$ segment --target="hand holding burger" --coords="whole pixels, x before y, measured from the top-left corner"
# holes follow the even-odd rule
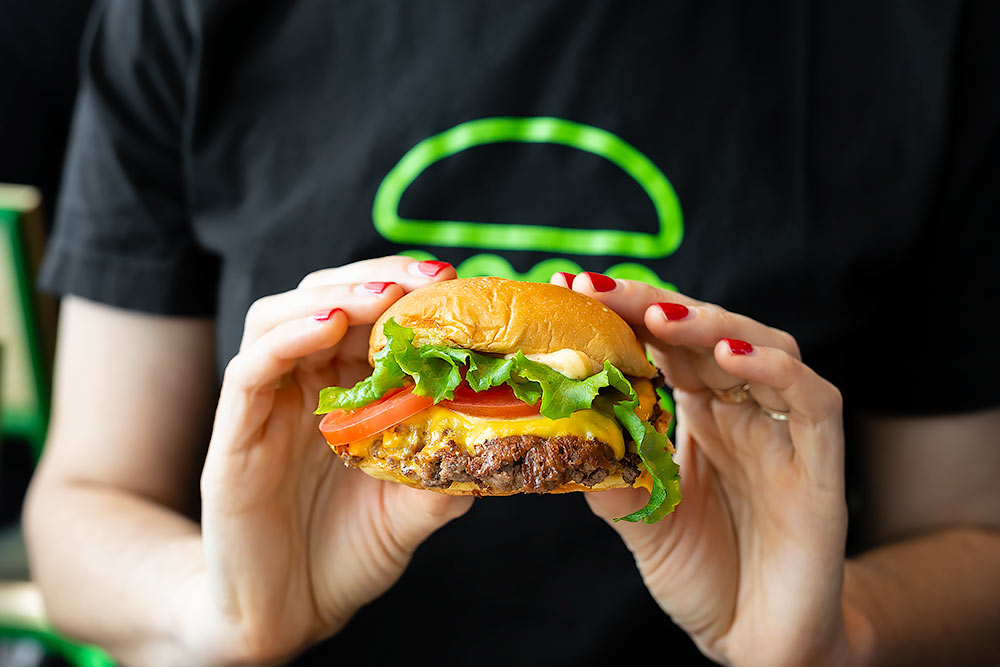
[[[641,486],[652,492],[648,505],[621,518],[654,522],[672,511],[679,500],[678,470],[670,456],[673,448],[664,435],[671,416],[660,409],[651,379],[657,375],[628,325],[618,315],[595,300],[562,287],[489,278],[470,278],[435,284],[410,293],[391,306],[373,326],[369,351],[374,373],[351,388],[329,387],[322,392],[318,412],[327,414],[320,427],[335,452],[347,463],[374,477],[449,494],[496,495],[590,491]]]
[[[178,660],[178,664],[254,664],[282,662],[341,628],[361,606],[381,595],[404,571],[414,550],[434,530],[467,510],[473,499],[417,491],[402,485],[383,482],[347,469],[322,443],[312,411],[318,391],[332,380],[351,384],[367,373],[368,331],[381,314],[408,291],[455,276],[453,268],[443,262],[418,262],[406,257],[385,257],[316,272],[306,277],[297,289],[258,300],[247,315],[241,350],[227,366],[202,479],[202,531],[194,556],[199,564],[172,602],[180,634],[196,659]]]
[[[542,297],[498,299],[495,285],[480,298],[455,296],[450,266],[393,256],[315,273],[294,291],[261,300],[249,312],[241,350],[227,369],[203,476],[202,566],[178,594],[185,642],[210,662],[258,662],[284,659],[340,629],[356,610],[385,591],[402,573],[416,547],[435,529],[467,510],[473,495],[584,490],[592,507],[618,530],[633,553],[652,595],[710,656],[732,662],[832,662],[845,656],[851,611],[840,606],[844,527],[842,441],[836,392],[800,362],[788,335],[689,298],[625,280],[606,285],[581,274],[569,283],[557,276],[559,304]],[[668,416],[657,411],[651,367],[629,328],[633,327],[674,389],[679,411],[678,449],[685,499],[680,505],[677,470],[663,432]],[[753,399],[775,410],[790,410],[790,422],[776,422],[749,403],[723,403],[712,390],[726,389],[748,381]],[[324,434],[337,455],[319,444],[311,409],[323,387]],[[659,307],[665,301],[688,308],[681,319],[676,308]],[[721,338],[748,340],[749,345],[732,347]],[[417,308],[420,292],[436,296]]]
[[[552,282],[591,296],[621,314],[650,348],[652,358],[674,390],[678,422],[676,438],[684,501],[675,512],[653,526],[610,521],[636,504],[638,491],[622,490],[586,496],[594,511],[607,519],[631,549],[649,590],[666,613],[689,633],[704,653],[725,664],[782,665],[858,664],[869,634],[857,613],[842,598],[846,520],[843,461],[844,445],[839,391],[802,362],[794,339],[784,332],[707,303],[638,282],[584,273],[555,275]]]

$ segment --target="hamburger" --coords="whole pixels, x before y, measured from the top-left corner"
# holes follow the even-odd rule
[[[483,277],[445,281],[410,292],[392,305],[373,326],[368,349],[373,373],[352,387],[323,388],[316,413],[325,415],[319,429],[342,462],[373,477],[448,494],[499,496],[520,493],[557,493],[643,487],[651,493],[648,505],[620,519],[651,523],[670,513],[680,500],[678,467],[672,459],[673,448],[666,435],[671,415],[660,408],[654,383],[663,383],[631,328],[616,313],[592,298],[559,286]]]

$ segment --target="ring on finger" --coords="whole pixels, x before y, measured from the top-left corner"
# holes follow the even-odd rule
[[[790,411],[783,411],[770,408],[764,405],[759,405],[760,410],[769,417],[774,420],[783,422],[789,420],[790,416]]]
[[[718,398],[724,402],[734,404],[740,404],[745,402],[751,398],[750,391],[750,383],[743,383],[727,389],[712,389],[713,394]]]

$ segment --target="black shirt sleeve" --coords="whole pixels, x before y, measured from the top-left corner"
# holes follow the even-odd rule
[[[199,247],[191,223],[184,172],[185,110],[189,102],[186,75],[189,70],[192,38],[179,1],[109,0],[95,6],[82,47],[82,74],[54,230],[38,282],[43,290],[76,295],[123,308],[176,316],[207,316],[214,312],[219,260]]]

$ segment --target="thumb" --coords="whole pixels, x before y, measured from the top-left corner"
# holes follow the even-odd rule
[[[637,559],[641,560],[649,556],[648,551],[654,548],[662,539],[665,525],[671,523],[672,514],[654,525],[648,525],[642,522],[614,521],[631,513],[644,506],[648,499],[648,493],[639,487],[631,489],[617,489],[585,494],[586,499],[592,511],[614,528]]]
[[[628,514],[642,507],[648,499],[648,495],[642,488],[633,488],[629,489],[616,489],[584,494],[591,509],[597,516],[614,525],[614,519]]]
[[[435,531],[450,521],[463,515],[471,508],[474,498],[470,496],[455,496],[426,490],[416,489],[400,484],[392,484],[386,489],[387,519],[391,525],[396,540],[405,551],[412,552]]]

